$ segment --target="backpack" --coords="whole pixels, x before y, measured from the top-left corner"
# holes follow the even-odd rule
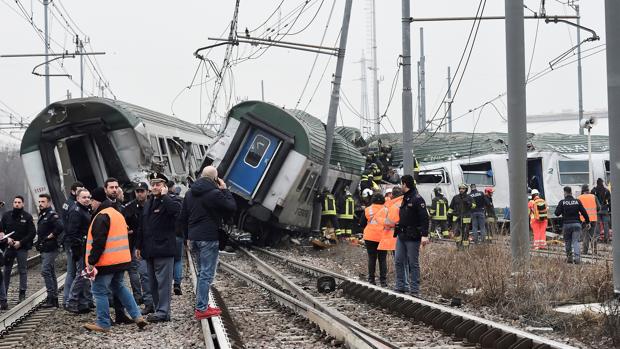
[[[547,219],[548,213],[548,209],[544,200],[540,198],[539,198],[534,201],[535,216],[539,221],[543,221]]]

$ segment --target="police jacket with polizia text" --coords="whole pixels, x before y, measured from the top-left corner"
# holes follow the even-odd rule
[[[484,193],[475,189],[471,191],[469,195],[472,199],[476,206],[472,208],[472,212],[477,212],[479,213],[484,212],[485,204],[485,198]]]
[[[424,237],[428,236],[428,232],[429,218],[424,199],[419,195],[415,189],[412,189],[403,195],[403,200],[399,212],[399,237],[403,232],[412,240],[420,240],[424,235]]]
[[[41,252],[51,252],[57,250],[59,238],[63,231],[63,224],[58,214],[50,207],[40,211],[37,223],[37,243],[38,247]],[[53,237],[48,238],[52,233]]]
[[[561,200],[558,204],[555,211],[555,216],[562,216],[563,224],[576,223],[581,223],[579,214],[581,213],[584,218],[586,223],[589,223],[588,213],[580,201],[576,199],[572,196],[566,196],[565,199]]]
[[[7,234],[15,232],[10,238],[20,243],[18,250],[28,250],[32,248],[32,243],[36,234],[36,231],[32,215],[22,209],[14,209],[3,214],[0,226],[0,232]],[[6,245],[6,238],[3,243]]]

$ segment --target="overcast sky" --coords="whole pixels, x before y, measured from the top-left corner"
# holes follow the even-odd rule
[[[55,52],[75,50],[71,29],[66,27],[65,18],[75,32],[86,34],[91,41],[86,50],[105,51],[106,55],[96,57],[102,74],[109,82],[109,87],[118,99],[143,106],[193,122],[205,122],[211,106],[215,74],[212,68],[204,69],[193,55],[196,48],[215,43],[206,38],[227,36],[226,28],[233,16],[234,1],[131,1],[55,0],[50,8],[52,48]],[[226,76],[216,110],[222,116],[228,107],[242,99],[261,99],[261,81],[264,82],[266,100],[277,105],[304,109],[325,121],[328,110],[331,78],[336,60],[320,54],[306,91],[302,93],[316,55],[312,53],[274,47],[267,50],[261,57],[237,63]],[[468,111],[506,91],[504,21],[482,21],[472,54],[453,106],[454,121],[454,131],[471,131],[480,116],[476,131],[506,131],[505,97],[496,100],[493,105],[466,115]],[[334,1],[310,0],[292,28],[282,26],[296,17],[302,0],[240,0],[238,31],[249,28],[254,37],[271,27],[274,38],[277,32],[293,34],[310,25],[298,34],[286,36],[283,40],[319,45]],[[424,22],[426,63],[427,119],[440,107],[436,120],[443,116],[442,98],[447,88],[447,66],[455,71],[471,27],[471,22]],[[6,105],[21,116],[32,117],[45,108],[44,78],[30,74],[33,68],[44,60],[39,58],[0,58],[0,102],[0,122],[6,122]],[[604,0],[588,0],[581,3],[582,25],[597,31],[602,41],[583,44],[584,56],[595,53],[583,60],[584,105],[586,112],[607,108],[605,60],[604,41]],[[31,16],[36,26],[43,29],[43,6],[39,0],[17,0],[23,7],[23,13],[14,0],[0,0],[0,54],[43,53],[43,42],[25,17]],[[361,67],[359,63],[363,50],[370,59],[368,28],[368,0],[355,0],[354,4],[342,88],[354,111],[342,105],[338,123],[359,127]],[[376,10],[381,113],[385,112],[401,48],[401,0],[378,0]],[[543,114],[577,109],[577,69],[574,63],[553,71],[528,85],[527,108],[529,114]],[[546,69],[550,61],[576,44],[575,29],[564,24],[547,24],[527,19],[525,29],[527,68],[533,53],[530,77]],[[411,0],[413,17],[475,16],[479,0]],[[66,99],[68,89],[73,97],[79,97],[79,59],[68,59],[61,62],[74,81],[64,77],[52,77],[51,101]],[[382,123],[382,132],[401,129],[401,98],[402,76],[399,77],[392,102]],[[323,46],[334,46],[341,26],[344,0],[337,0]],[[414,110],[416,110],[415,62],[419,55],[419,23],[411,25],[414,68]],[[572,9],[555,0],[547,0],[547,14],[573,14]],[[98,94],[96,74],[87,69],[85,80],[86,95]],[[486,4],[484,15],[504,15],[504,1],[494,0]],[[243,43],[231,51],[234,59],[247,57],[258,48]],[[220,69],[226,48],[222,46],[211,51],[206,55]],[[554,131],[552,126],[536,127],[532,124],[528,132]],[[540,1],[526,0],[526,6],[539,12]],[[58,64],[54,63],[50,66],[54,73],[62,72]],[[195,86],[187,90],[197,69]],[[565,62],[575,61],[572,53]],[[275,11],[267,24],[259,27]],[[369,97],[372,104],[372,91],[369,85]]]

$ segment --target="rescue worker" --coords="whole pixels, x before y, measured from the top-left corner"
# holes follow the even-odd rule
[[[331,240],[335,240],[335,233],[338,228],[336,205],[335,197],[333,195],[327,188],[323,188],[323,192],[319,198],[322,204],[321,221],[321,228],[323,236]]]
[[[173,278],[174,257],[176,253],[176,221],[181,209],[181,204],[168,196],[167,177],[161,173],[153,173],[148,176],[151,183],[151,196],[145,204],[142,219],[142,225],[137,237],[136,246],[136,257],[146,259],[151,292],[155,311],[146,318],[150,322],[162,322],[170,320],[171,291]]]
[[[354,211],[355,207],[355,202],[351,193],[346,188],[345,190],[344,196],[341,197],[338,204],[338,209],[339,231],[341,237],[350,237],[353,232]]]
[[[173,276],[173,291],[175,295],[182,295],[181,283],[183,276],[183,258],[185,241],[184,232],[180,229],[175,229],[176,237],[176,252],[174,257]],[[168,181],[167,185],[168,187],[168,196],[178,203],[181,207],[183,200],[178,194],[180,192],[180,188],[176,186],[175,181]]]
[[[139,328],[143,328],[147,325],[132,295],[123,283],[124,274],[131,262],[131,257],[128,238],[127,224],[123,216],[118,210],[116,205],[105,197],[105,193],[102,188],[96,188],[93,193],[92,207],[95,211],[95,216],[88,230],[85,259],[86,268],[84,273],[92,282],[92,292],[96,306],[96,322],[84,324],[85,329],[100,332],[108,332],[112,324],[109,311],[109,297],[112,293],[117,297]],[[104,193],[103,198],[100,192]]]
[[[597,198],[600,204],[600,209],[598,213],[598,218],[600,237],[600,241],[607,243],[609,242],[609,231],[611,203],[611,194],[609,189],[604,186],[604,182],[602,178],[598,178],[596,186],[593,190],[593,193]]]
[[[399,221],[399,212],[401,204],[403,199],[402,190],[400,186],[396,186],[392,188],[392,198],[389,203],[385,204],[388,209],[388,219],[384,225],[384,232],[383,237],[378,246],[378,250],[389,251],[394,252],[396,248],[396,243],[397,239],[394,234],[395,228]]]
[[[377,250],[378,246],[384,234],[384,225],[388,219],[388,208],[384,205],[385,199],[381,193],[372,194],[371,205],[365,209],[365,213],[361,218],[360,224],[364,229],[363,237],[368,255],[368,283],[375,285],[375,279],[376,263],[378,258],[379,264],[379,279],[381,287],[387,287],[387,252]]]
[[[70,211],[64,229],[64,237],[63,241],[67,260],[67,275],[65,279],[64,292],[64,309],[73,313],[86,313],[90,312],[90,304],[92,304],[92,297],[89,281],[81,276],[81,272],[85,267],[85,262],[84,255],[85,251],[86,239],[91,221],[91,214],[90,210],[91,202],[97,201],[95,206],[106,200],[104,188],[100,188],[96,191],[90,192],[88,189],[78,189],[76,197],[77,201]]]
[[[592,244],[593,250],[593,254],[597,252],[596,238],[598,230],[597,223],[598,218],[597,216],[600,209],[600,205],[595,195],[590,193],[588,184],[583,184],[581,190],[581,194],[577,199],[581,202],[587,213],[589,223],[587,229],[584,225],[582,233],[583,235],[583,249],[582,254],[588,254],[590,245]],[[580,216],[581,222],[585,222],[585,215]]]
[[[38,201],[39,213],[37,224],[37,238],[36,249],[40,251],[42,264],[41,275],[44,280],[47,293],[47,297],[46,302],[41,306],[45,308],[59,307],[57,278],[55,271],[55,263],[58,252],[59,245],[58,241],[63,231],[63,227],[61,219],[52,207],[51,198],[49,194],[44,193],[39,195]]]
[[[3,242],[7,245],[4,255],[4,288],[8,293],[11,273],[15,259],[17,259],[19,278],[19,302],[24,301],[26,297],[27,283],[27,264],[28,252],[32,247],[33,240],[36,234],[36,231],[32,215],[24,210],[24,198],[18,194],[13,201],[13,210],[5,212],[2,216],[0,227],[0,233],[9,234],[15,232]],[[3,234],[0,234],[0,238],[2,238]]]
[[[497,218],[493,201],[493,197],[494,189],[488,186],[485,190],[485,211],[487,227],[487,239],[490,241],[495,234],[497,227]]]
[[[366,189],[371,189],[372,191],[373,186],[373,182],[371,177],[372,177],[368,172],[364,172],[361,177],[360,184],[360,192],[362,192]]]
[[[536,189],[532,189],[531,194],[532,199],[528,203],[528,207],[530,215],[530,225],[533,232],[533,249],[537,250],[539,249],[547,249],[546,240],[546,231],[548,223],[548,207],[544,199],[540,195],[539,191]]]
[[[137,235],[140,230],[142,223],[142,216],[145,204],[147,200],[149,188],[147,182],[139,182],[134,190],[135,195],[135,199],[131,201],[124,206],[122,211],[128,226],[128,237],[130,246],[130,250],[132,254],[132,261],[128,271],[133,294],[137,304],[145,304],[146,314],[154,312],[152,296],[150,289],[150,283],[145,259],[140,261],[136,256],[136,241]]]
[[[377,184],[380,184],[383,178],[383,174],[377,163],[372,163],[371,166],[371,170],[373,182]]]
[[[582,225],[580,221],[580,215],[585,219],[585,227],[589,229],[589,217],[588,213],[580,201],[576,199],[572,196],[572,190],[570,186],[564,186],[564,199],[559,202],[555,210],[555,216],[562,216],[562,220],[563,224],[562,228],[565,244],[565,249],[567,257],[567,263],[571,263],[580,264],[580,249],[579,242],[582,231]]]
[[[441,188],[437,187],[434,190],[434,197],[432,201],[431,206],[429,209],[429,213],[431,217],[431,227],[430,229],[431,233],[436,232],[439,227],[441,234],[443,238],[449,238],[449,226],[447,218],[448,210],[448,203],[447,199],[443,196]]]
[[[466,184],[459,184],[459,194],[455,195],[452,200],[448,212],[450,222],[451,222],[454,233],[456,244],[458,249],[462,249],[469,246],[469,225],[471,222],[471,210],[475,207],[475,203],[467,193],[468,188]]]
[[[81,182],[77,181],[72,184],[70,188],[70,194],[66,201],[62,206],[62,220],[64,225],[66,225],[68,221],[68,216],[71,210],[75,204],[77,200],[76,198],[78,190],[83,189],[85,185]]]
[[[469,196],[471,197],[474,204],[471,211],[472,230],[474,239],[474,243],[481,243],[486,241],[486,233],[485,210],[485,201],[484,194],[476,189],[475,183],[470,185],[471,190]]]
[[[401,205],[399,211],[399,222],[395,232],[397,236],[395,259],[395,267],[396,281],[395,290],[398,292],[406,292],[406,279],[409,283],[409,292],[413,295],[419,295],[420,277],[419,254],[420,246],[424,246],[429,242],[428,237],[429,218],[424,199],[417,192],[413,176],[409,175],[405,175],[401,178],[402,188],[404,193]],[[408,267],[408,275],[406,276],[407,265]]]

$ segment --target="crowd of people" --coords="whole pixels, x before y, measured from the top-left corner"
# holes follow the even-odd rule
[[[42,271],[48,298],[42,307],[60,307],[59,296],[65,311],[83,315],[95,310],[96,322],[84,324],[85,329],[106,333],[113,324],[135,323],[141,329],[149,323],[171,321],[171,294],[182,295],[184,247],[189,245],[198,258],[198,280],[194,317],[199,320],[219,315],[222,310],[209,305],[209,288],[214,279],[220,247],[219,242],[223,221],[236,211],[236,202],[219,176],[215,167],[207,166],[183,197],[179,197],[180,189],[162,173],[151,173],[148,178],[150,183],[140,182],[125,186],[132,188],[133,200],[124,200],[125,194],[116,178],[106,178],[103,187],[87,188],[78,181],[71,186],[69,197],[58,212],[54,208],[51,196],[45,193],[38,196],[38,217],[36,227],[32,216],[24,210],[24,197],[16,196],[13,201],[13,209],[3,214],[0,225],[0,264],[5,266],[0,273],[0,310],[8,309],[7,295],[12,267],[16,259],[19,272],[19,302],[26,298],[28,272],[27,265],[28,252],[33,246],[41,253]],[[63,294],[59,295],[55,268],[57,256],[63,251],[66,255],[67,271]],[[126,272],[129,277],[131,291],[123,284]],[[110,317],[110,306],[114,309],[115,319]]]

